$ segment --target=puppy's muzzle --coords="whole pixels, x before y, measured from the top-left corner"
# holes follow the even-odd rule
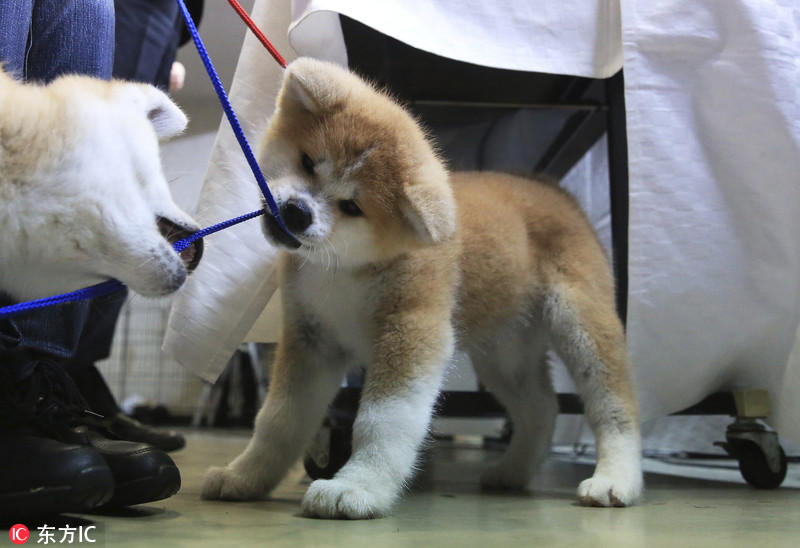
[[[279,206],[279,213],[282,220],[287,229],[294,235],[303,234],[313,223],[313,214],[306,204],[300,200],[291,199]],[[292,237],[281,228],[276,219],[269,211],[266,212],[264,222],[265,228],[271,238],[277,243],[286,247],[293,249],[299,248],[301,244],[298,240]]]

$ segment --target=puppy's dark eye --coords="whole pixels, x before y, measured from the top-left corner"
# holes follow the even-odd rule
[[[309,175],[314,175],[315,164],[311,157],[307,153],[302,153],[301,158],[301,165],[305,172]]]
[[[346,215],[352,217],[356,217],[363,216],[363,212],[354,200],[341,200],[338,204],[340,210]]]

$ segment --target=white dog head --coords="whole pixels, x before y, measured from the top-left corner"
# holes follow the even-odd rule
[[[161,168],[158,140],[181,133],[188,119],[166,95],[150,85],[104,81],[78,76],[63,77],[46,86],[22,85],[0,72],[0,290],[21,301],[65,292],[114,277],[145,297],[169,294],[183,285],[189,268],[198,262],[203,248],[197,243],[179,255],[169,244],[200,229],[198,225],[174,203]]]

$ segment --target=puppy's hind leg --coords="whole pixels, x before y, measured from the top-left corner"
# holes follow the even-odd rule
[[[527,322],[504,330],[495,343],[470,352],[470,358],[481,382],[493,393],[508,412],[513,428],[510,444],[501,459],[486,469],[481,478],[481,484],[486,488],[524,489],[537,471],[550,449],[558,407],[545,355],[547,347],[546,332]]]
[[[245,451],[224,468],[214,467],[207,472],[202,493],[203,499],[242,500],[264,499],[283,478],[290,468],[301,456],[321,422],[327,407],[341,383],[345,367],[344,360],[318,347],[308,348],[301,345],[281,342],[273,367],[268,395],[257,416],[253,435]]]
[[[597,452],[597,465],[593,476],[580,484],[578,493],[581,504],[591,506],[627,506],[636,502],[642,493],[641,446],[637,403],[630,374],[623,328],[614,308],[612,291],[591,291],[591,283],[574,282],[555,286],[545,300],[545,317],[549,324],[552,343],[569,370],[584,404],[585,414],[595,435]]]

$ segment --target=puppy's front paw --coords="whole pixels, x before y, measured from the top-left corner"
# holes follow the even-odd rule
[[[581,505],[599,507],[626,507],[634,504],[639,500],[642,490],[642,482],[641,477],[636,478],[614,477],[600,474],[596,474],[592,477],[585,480],[579,485],[578,494]]]
[[[232,468],[212,467],[207,472],[205,478],[201,498],[208,500],[223,500],[238,501],[257,500],[265,498],[267,493],[252,482],[248,482],[244,477],[239,475]]]
[[[367,519],[385,516],[391,508],[394,498],[391,493],[381,493],[379,487],[373,490],[346,480],[334,478],[330,480],[315,480],[309,487],[302,501],[302,509],[304,514],[310,517],[341,519]]]
[[[522,490],[526,488],[530,480],[529,474],[525,471],[525,466],[509,466],[500,462],[488,467],[483,473],[480,481],[483,488],[491,489]]]

